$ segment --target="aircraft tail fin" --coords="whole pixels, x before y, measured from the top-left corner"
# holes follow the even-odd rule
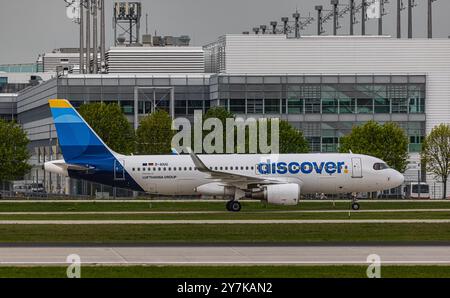
[[[101,139],[89,125],[73,107],[68,100],[62,99],[49,99],[49,105],[57,132],[59,145],[61,149],[64,159],[67,163],[80,164],[90,164],[92,160],[107,159],[115,156],[115,154]]]

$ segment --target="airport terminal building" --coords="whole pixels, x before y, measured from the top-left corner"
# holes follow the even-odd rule
[[[394,121],[404,128],[409,137],[410,166],[406,173],[406,180],[417,181],[419,174],[429,182],[433,197],[440,197],[441,185],[423,172],[418,164],[422,140],[435,125],[450,122],[450,39],[398,39],[380,36],[313,36],[294,39],[281,35],[242,35],[223,35],[217,41],[202,48],[192,47],[168,50],[145,47],[138,49],[111,49],[111,57],[127,57],[105,74],[58,74],[53,78],[22,90],[8,100],[16,103],[11,109],[13,116],[23,125],[31,140],[30,149],[33,154],[31,163],[35,166],[27,179],[44,182],[49,190],[57,192],[88,194],[90,188],[80,181],[69,181],[43,173],[41,168],[44,161],[60,158],[57,146],[57,138],[47,102],[49,98],[68,98],[76,108],[86,102],[118,102],[134,127],[141,117],[151,112],[155,107],[164,108],[176,117],[192,117],[195,109],[205,111],[212,106],[223,106],[240,117],[277,117],[287,120],[302,131],[309,141],[312,152],[334,152],[338,150],[340,137],[350,132],[352,126],[371,120],[381,122]],[[146,52],[147,70],[142,71],[142,52]],[[5,105],[0,96],[0,110]],[[9,75],[0,73],[0,80]],[[157,71],[152,71],[152,65],[157,65]],[[159,58],[165,55],[167,61]]]

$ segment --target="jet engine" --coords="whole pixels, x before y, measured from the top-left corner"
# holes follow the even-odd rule
[[[214,183],[210,183],[199,186],[195,188],[195,191],[203,195],[212,196],[221,196],[225,197],[230,196],[234,196],[235,190],[235,188],[233,187],[228,186],[221,183],[213,182]]]
[[[281,205],[297,205],[299,200],[300,194],[300,184],[290,183],[288,184],[281,184],[267,185],[263,186],[258,190],[247,193],[246,197],[257,200],[261,200],[266,201],[270,204]]]

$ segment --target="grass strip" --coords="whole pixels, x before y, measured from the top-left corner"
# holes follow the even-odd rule
[[[23,202],[19,203],[3,202],[0,201],[0,213],[3,212],[61,211],[225,211],[225,202],[212,202],[210,201],[200,202],[116,202],[109,203],[89,201],[77,202]],[[336,201],[335,203],[331,202],[314,202],[302,201],[296,206],[283,206],[269,205],[257,201],[253,202],[243,202],[243,211],[290,210],[349,210],[349,202]],[[382,209],[425,209],[450,208],[450,202],[439,202],[427,201],[407,202],[403,201],[393,202],[380,202],[360,201],[361,208],[365,210]]]
[[[373,223],[367,224],[363,223],[353,224],[247,224],[225,225],[216,224],[196,225],[183,224],[177,225],[142,225],[138,224],[128,225],[124,224],[100,225],[0,225],[0,243],[138,243],[225,243],[229,242],[242,243],[316,243],[337,242],[350,243],[379,242],[383,243],[394,242],[443,242],[448,243],[450,239],[450,224],[438,223],[421,224],[397,223],[393,224]]]
[[[206,278],[210,277],[219,278],[366,278],[366,266],[349,265],[341,266],[335,265],[333,266],[110,266],[81,266],[81,278]],[[450,278],[450,266],[389,266],[381,266],[381,277],[386,278]],[[0,278],[66,278],[66,267],[54,266],[46,267],[42,266],[20,266],[18,267],[0,267]]]

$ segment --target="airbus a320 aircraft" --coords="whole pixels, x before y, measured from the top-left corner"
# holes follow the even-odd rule
[[[56,127],[59,143],[64,159],[46,162],[44,166],[45,170],[74,178],[152,194],[173,195],[198,195],[223,196],[231,199],[226,205],[227,210],[237,212],[242,208],[239,199],[244,198],[267,201],[268,203],[282,205],[297,205],[301,194],[325,193],[329,194],[371,192],[393,188],[402,184],[404,180],[403,175],[387,166],[382,160],[367,155],[351,154],[284,154],[274,155],[252,154],[197,155],[190,151],[190,155],[154,155],[126,156],[115,152],[106,145],[67,100],[51,99],[49,103]],[[356,210],[360,207],[354,195],[352,208]]]

